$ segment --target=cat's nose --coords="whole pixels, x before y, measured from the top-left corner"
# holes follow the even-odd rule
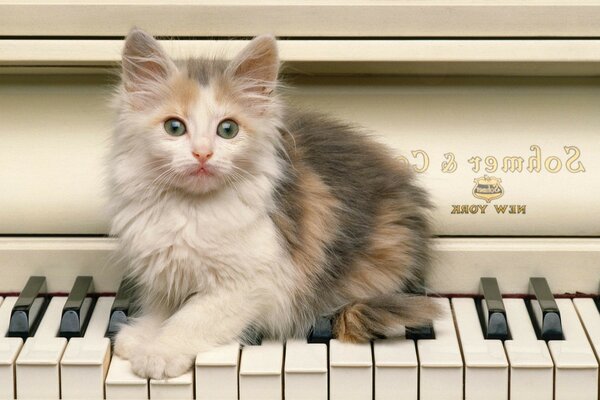
[[[212,157],[213,153],[211,152],[194,152],[196,151],[192,152],[193,156],[202,164]]]

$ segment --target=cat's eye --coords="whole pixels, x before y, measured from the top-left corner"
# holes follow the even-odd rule
[[[167,120],[166,120],[164,124],[164,128],[167,133],[172,136],[181,136],[185,134],[186,132],[186,127],[184,122],[179,119],[175,118],[171,118]]]
[[[239,130],[239,126],[234,120],[227,119],[220,122],[217,128],[217,134],[221,137],[225,139],[230,139],[234,138],[237,134]]]

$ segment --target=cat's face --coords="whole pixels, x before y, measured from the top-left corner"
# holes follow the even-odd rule
[[[274,92],[279,65],[275,40],[270,36],[257,37],[231,62],[211,60],[192,60],[176,63],[169,58],[155,39],[136,29],[127,38],[123,55],[123,82],[119,97],[119,119],[117,135],[121,144],[128,149],[139,173],[145,176],[150,185],[162,190],[175,187],[193,193],[205,193],[228,185],[235,186],[239,181],[273,167],[268,164],[268,154],[273,152],[278,142],[279,106]]]

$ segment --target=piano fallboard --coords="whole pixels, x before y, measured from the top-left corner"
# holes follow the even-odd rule
[[[317,109],[361,125],[372,131],[375,138],[389,145],[396,151],[398,161],[410,164],[431,194],[436,207],[433,214],[436,234],[457,236],[599,236],[600,227],[600,150],[598,128],[600,124],[600,77],[497,77],[417,76],[403,77],[375,76],[293,76],[287,78],[294,87],[284,93],[296,107]],[[109,74],[62,74],[0,74],[0,143],[0,234],[107,234],[109,221],[105,208],[105,163],[113,116],[107,107],[114,80]]]

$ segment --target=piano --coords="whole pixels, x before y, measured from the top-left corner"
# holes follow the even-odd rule
[[[209,1],[124,0],[106,3],[96,0],[78,0],[70,2],[1,0],[0,5],[0,399],[400,399],[599,399],[600,319],[600,38],[600,2],[581,0],[503,2],[496,0],[414,2],[409,0]],[[343,344],[330,335],[328,319],[318,320],[309,338],[281,343],[266,339],[251,345],[232,344],[198,355],[192,371],[170,380],[146,380],[133,375],[127,362],[111,354],[110,336],[131,313],[127,285],[121,286],[123,266],[110,256],[117,240],[107,236],[109,217],[104,210],[103,159],[108,147],[112,116],[108,105],[124,35],[134,24],[162,38],[172,57],[218,53],[228,58],[252,36],[270,31],[279,37],[288,97],[301,106],[319,109],[366,126],[397,151],[398,161],[410,164],[435,201],[435,262],[426,283],[445,313],[433,323],[431,336],[409,328],[405,338],[379,340],[365,344]]]

